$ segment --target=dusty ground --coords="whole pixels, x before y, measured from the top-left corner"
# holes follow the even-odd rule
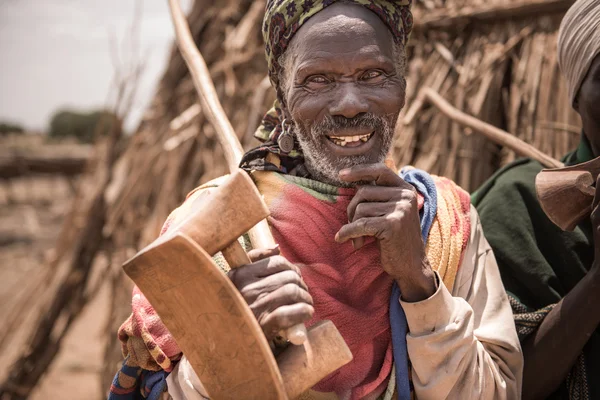
[[[30,288],[36,277],[43,273],[48,257],[60,230],[63,219],[71,204],[73,192],[70,182],[64,178],[52,176],[22,178],[9,181],[0,181],[0,305],[0,332],[4,329],[11,312],[21,301],[32,301],[31,314],[22,318],[19,329],[31,327],[35,317],[39,292],[32,292]],[[72,328],[65,340],[58,356],[34,392],[32,400],[51,399],[103,399],[100,383],[100,370],[102,363],[108,302],[107,291],[105,287],[85,309]],[[22,344],[27,335],[19,333],[12,340],[0,344],[0,380],[4,379],[12,362],[23,348]]]

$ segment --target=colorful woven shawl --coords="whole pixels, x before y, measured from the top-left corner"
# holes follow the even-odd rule
[[[308,325],[320,319],[332,319],[355,355],[355,361],[315,387],[322,391],[334,391],[342,396],[357,399],[369,394],[390,397],[395,388],[400,399],[410,398],[409,363],[406,347],[407,324],[398,300],[400,295],[398,288],[381,268],[376,243],[371,239],[361,251],[355,252],[350,243],[338,244],[333,239],[335,232],[347,221],[346,208],[354,193],[354,189],[338,188],[308,179],[270,172],[255,172],[253,176],[271,211],[270,225],[283,254],[293,262],[303,265],[303,274],[315,302],[315,318]],[[140,394],[153,400],[165,389],[165,378],[181,355],[176,344],[145,297],[135,287],[132,314],[119,331],[126,359],[122,369],[115,378],[109,398],[115,400],[136,399]],[[445,285],[451,290],[470,234],[469,195],[446,178],[432,177],[416,169],[405,168],[400,175],[418,189],[422,231],[431,265],[440,275]],[[175,226],[189,213],[193,202],[205,189],[219,184],[212,182],[192,192],[184,203],[168,217],[162,233]],[[396,367],[395,379],[390,379],[393,363]]]

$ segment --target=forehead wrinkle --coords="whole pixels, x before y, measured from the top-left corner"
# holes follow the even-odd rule
[[[370,38],[388,41],[391,45],[393,41],[391,32],[377,16],[368,10],[363,11],[373,16],[377,21],[367,21],[366,19],[352,16],[343,15],[337,15],[322,21],[318,21],[309,20],[306,25],[301,27],[295,36],[292,40],[300,43],[325,39],[333,41],[343,42],[358,37]],[[312,18],[316,18],[320,15],[318,15]],[[384,40],[382,36],[386,36]]]
[[[348,4],[336,3],[310,19],[306,24],[301,27],[292,40],[288,49],[292,60],[293,67],[297,72],[300,65],[309,65],[318,60],[334,64],[361,62],[363,57],[369,57],[379,59],[383,56],[383,62],[392,61],[393,57],[393,38],[391,32],[380,18],[372,12],[361,6]],[[353,57],[347,58],[343,56],[349,54]]]
[[[321,39],[344,41],[358,37],[372,38],[382,44],[393,46],[393,35],[385,23],[374,13],[361,5],[344,3],[335,3],[312,17],[299,29],[290,42],[290,49],[302,47],[303,43]]]
[[[310,26],[310,20],[306,28],[306,37],[308,38],[312,36],[331,37],[346,36],[353,34],[375,34],[375,28],[364,19],[355,17],[350,17],[346,15],[337,15],[335,16],[323,21],[317,21]],[[302,26],[301,30],[306,27]]]

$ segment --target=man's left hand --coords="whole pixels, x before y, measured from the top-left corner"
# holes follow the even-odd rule
[[[356,166],[339,171],[339,178],[346,182],[373,182],[373,185],[361,185],[347,208],[349,223],[343,226],[336,235],[336,241],[342,243],[353,238],[355,249],[362,247],[365,236],[372,236],[378,240],[383,268],[398,284],[404,301],[413,302],[424,300],[436,292],[435,277],[427,259],[421,234],[417,193],[415,188],[403,180],[400,176],[383,164],[369,164]]]

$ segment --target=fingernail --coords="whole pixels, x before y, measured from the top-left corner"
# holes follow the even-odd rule
[[[351,171],[348,169],[343,169],[339,171],[339,175],[345,175],[349,173]]]

